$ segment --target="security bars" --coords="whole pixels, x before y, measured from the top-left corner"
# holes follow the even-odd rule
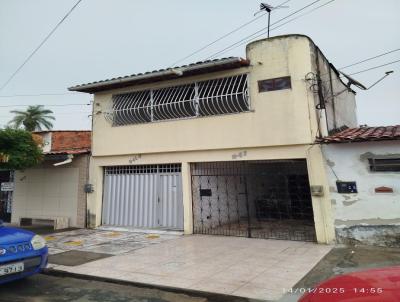
[[[119,166],[115,166],[105,167],[105,175],[117,175],[138,174],[144,174],[167,173],[181,173],[181,164],[161,164],[159,165],[139,165]]]
[[[219,235],[306,241],[316,241],[312,204],[306,164],[306,160],[281,160],[279,161],[246,161],[195,163],[191,164],[193,215],[193,232],[197,234]]]
[[[247,74],[243,74],[234,76],[191,83],[189,84],[163,88],[159,89],[153,89],[117,95],[113,96],[113,106],[111,111],[105,114],[106,119],[111,121],[114,126],[119,126],[133,124],[147,123],[165,120],[169,120],[237,113],[249,111],[250,107],[248,93]]]

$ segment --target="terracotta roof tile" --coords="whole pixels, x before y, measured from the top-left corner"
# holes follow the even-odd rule
[[[91,131],[53,131],[52,134],[52,144],[50,153],[56,154],[61,153],[73,154],[86,153],[90,152],[91,148]]]
[[[394,140],[400,140],[400,125],[393,126],[366,127],[350,128],[342,131],[333,135],[322,138],[317,141],[320,143],[337,143],[354,142],[371,141]]]

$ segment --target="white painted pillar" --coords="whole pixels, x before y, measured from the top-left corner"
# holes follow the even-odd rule
[[[96,161],[92,157],[90,162],[89,179],[89,183],[93,184],[94,192],[87,194],[87,209],[89,213],[88,217],[89,221],[88,220],[88,225],[91,229],[98,226],[101,225],[102,201],[103,189],[103,168],[97,165]]]
[[[193,232],[193,218],[192,203],[191,180],[190,163],[186,162],[182,162],[182,189],[183,197],[184,219],[184,233],[187,234],[192,234]]]
[[[320,145],[313,145],[307,149],[307,164],[310,183],[310,186],[315,185],[323,186],[324,193],[323,196],[312,196],[312,202],[316,232],[317,241],[320,243],[332,244],[335,240],[335,233],[332,208],[331,203],[329,185],[324,163],[324,159]]]

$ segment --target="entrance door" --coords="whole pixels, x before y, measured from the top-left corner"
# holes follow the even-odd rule
[[[178,174],[166,174],[160,175],[160,187],[158,203],[158,223],[159,227],[165,228],[176,229],[183,229],[183,211],[182,188],[182,184],[181,177],[180,173]]]
[[[4,221],[5,222],[11,222],[12,203],[13,187],[13,172],[11,171],[0,171],[0,181],[1,185],[0,198],[0,220]]]
[[[119,226],[145,228],[163,228],[181,230],[183,229],[183,209],[181,175],[181,165],[173,164],[175,165],[150,165],[105,167],[103,202],[102,224]]]

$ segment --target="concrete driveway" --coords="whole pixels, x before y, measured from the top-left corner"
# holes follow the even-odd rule
[[[122,248],[123,253],[116,253],[110,257],[75,266],[53,265],[53,269],[80,274],[102,277],[147,284],[224,294],[263,300],[277,300],[304,276],[331,250],[332,246],[320,245],[307,242],[255,239],[232,237],[196,235],[182,236],[163,234],[148,234],[143,236],[156,236],[149,244],[127,251]],[[99,252],[108,253],[97,246],[72,246],[76,250],[95,250]],[[124,234],[127,244],[130,241],[128,237],[135,234]],[[54,244],[55,250],[60,245]]]

